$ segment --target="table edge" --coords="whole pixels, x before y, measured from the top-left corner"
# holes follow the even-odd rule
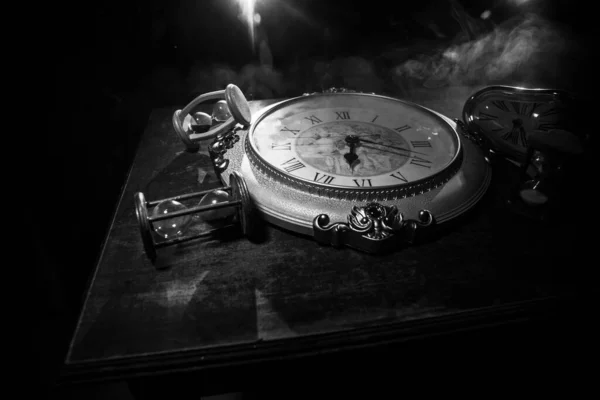
[[[274,360],[291,359],[316,355],[411,341],[424,337],[434,337],[447,336],[453,333],[479,330],[521,323],[531,323],[557,317],[557,313],[565,313],[574,302],[573,296],[553,296],[458,312],[448,315],[403,321],[391,322],[342,331],[266,341],[260,340],[242,344],[202,349],[194,349],[141,356],[115,358],[110,360],[70,363],[64,365],[57,383],[61,385],[96,382],[198,371],[228,366],[236,366]]]

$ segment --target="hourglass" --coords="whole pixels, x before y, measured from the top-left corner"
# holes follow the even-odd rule
[[[216,91],[200,95],[181,110],[176,110],[172,118],[173,128],[188,150],[196,152],[199,148],[199,141],[210,139],[230,130],[238,123],[244,126],[250,125],[251,119],[251,114],[249,105],[242,91],[236,85],[228,84],[225,90]],[[220,100],[213,106],[213,111],[211,116],[205,113],[197,112],[191,115],[190,112],[199,104],[207,101],[216,99]]]
[[[236,219],[244,235],[249,235],[251,227],[251,201],[248,189],[242,175],[237,172],[232,172],[229,181],[231,186],[224,186],[219,188],[148,202],[142,192],[137,192],[134,197],[135,209],[145,252],[149,259],[154,263],[157,257],[156,249],[185,242],[201,237],[209,236],[218,230],[234,226],[233,223],[219,228],[206,230],[196,234],[187,234],[192,222],[192,214],[202,213],[201,217],[204,221],[227,220]],[[187,207],[182,202],[203,196],[197,206]]]

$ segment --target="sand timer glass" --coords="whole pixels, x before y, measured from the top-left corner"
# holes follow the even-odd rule
[[[189,151],[196,151],[200,148],[198,142],[204,140],[213,138],[232,129],[238,123],[244,126],[250,125],[251,119],[251,114],[249,105],[242,91],[236,85],[228,84],[225,90],[216,91],[200,95],[187,105],[184,109],[175,111],[172,121],[175,131],[178,135]],[[212,116],[202,112],[189,113],[202,102],[218,99],[213,108]]]
[[[541,220],[545,219],[551,209],[556,208],[560,200],[562,187],[565,177],[565,164],[570,157],[583,153],[583,148],[579,140],[573,133],[563,130],[556,129],[548,132],[534,132],[529,136],[527,154],[521,170],[521,178],[516,191],[508,203],[520,213]]]
[[[243,234],[249,236],[251,227],[251,201],[247,187],[242,175],[237,172],[232,172],[229,186],[148,202],[143,193],[137,192],[134,197],[135,209],[145,252],[153,264],[157,257],[156,249],[189,241],[201,237],[210,236],[217,230],[234,226],[233,220],[237,220]],[[190,234],[188,232],[193,222],[192,214],[200,214],[202,219],[209,222],[219,220],[231,221],[231,224]],[[197,206],[187,208],[182,201],[201,198]]]

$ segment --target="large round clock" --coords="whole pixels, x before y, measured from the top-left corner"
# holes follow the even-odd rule
[[[342,244],[373,252],[397,246],[398,240],[411,241],[417,227],[443,224],[466,212],[483,196],[490,182],[491,170],[479,147],[459,134],[453,121],[435,111],[398,99],[371,94],[332,90],[327,92],[301,96],[277,103],[252,116],[248,129],[233,131],[228,135],[219,135],[212,147],[221,178],[226,185],[233,171],[241,172],[253,201],[263,218],[283,228],[311,236],[323,243]],[[239,100],[244,97],[230,86],[227,90],[238,93],[232,97]],[[236,144],[223,147],[224,142]]]

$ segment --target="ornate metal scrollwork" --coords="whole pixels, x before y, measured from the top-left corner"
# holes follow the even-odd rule
[[[361,207],[354,206],[347,218],[348,223],[336,223],[329,225],[331,219],[325,214],[319,214],[313,221],[314,238],[320,243],[340,246],[344,245],[365,251],[374,253],[392,249],[404,243],[412,244],[418,228],[432,225],[434,218],[428,210],[420,210],[417,220],[405,220],[402,214],[398,210],[396,206],[386,206],[373,202]]]
[[[234,146],[240,139],[238,132],[244,128],[237,126],[232,129],[216,136],[212,143],[208,147],[208,151],[212,161],[215,173],[219,176],[222,172],[226,170],[229,164],[229,160],[225,156],[226,152]]]

